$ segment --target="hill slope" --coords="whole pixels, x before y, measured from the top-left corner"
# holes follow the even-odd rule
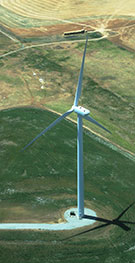
[[[0,112],[1,125],[0,136],[0,154],[1,158],[0,189],[0,222],[58,222],[59,218],[63,218],[63,212],[69,207],[76,206],[76,125],[68,121],[64,120],[57,126],[36,142],[28,149],[24,153],[19,150],[40,131],[58,116],[47,111],[31,108],[20,108],[18,109],[4,110]],[[79,232],[78,230],[62,232],[16,231],[1,231],[0,236],[1,250],[1,259],[7,263],[12,252],[12,260],[10,257],[10,262],[18,262],[18,257],[24,262],[41,262],[43,258],[49,262],[60,262],[62,259],[65,262],[73,262],[74,257],[80,262],[85,262],[89,260],[93,262],[107,262],[113,260],[120,263],[124,260],[132,262],[134,251],[134,226],[131,226],[132,230],[129,233],[116,226],[112,226],[63,242],[59,241],[65,237]],[[90,133],[85,131],[84,136],[85,206],[94,209],[99,217],[112,219],[119,215],[134,199],[134,175],[135,163],[118,152],[109,148],[100,140],[97,142],[92,138]],[[134,214],[134,208],[132,208],[121,218],[128,221],[135,221]]]

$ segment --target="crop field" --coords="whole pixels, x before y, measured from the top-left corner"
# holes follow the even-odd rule
[[[15,108],[0,111],[1,126],[0,133],[0,155],[1,159],[0,204],[0,222],[60,222],[63,218],[63,212],[70,207],[76,206],[76,125],[67,120],[63,120],[57,127],[43,136],[28,149],[23,152],[19,152],[29,140],[36,135],[58,116],[47,111],[34,108]],[[81,229],[69,231],[49,232],[43,231],[0,231],[0,236],[1,262],[18,262],[18,258],[23,262],[58,262],[72,262],[75,258],[79,262],[87,262],[90,260],[93,262],[123,262],[124,258],[128,262],[134,262],[133,258],[134,252],[134,226],[131,225],[131,232],[125,232],[117,226],[111,226],[65,241],[60,241],[73,234],[81,232]],[[90,132],[85,131],[84,136],[85,206],[94,209],[99,217],[112,219],[119,215],[127,206],[133,202],[135,198],[134,189],[134,177],[135,161],[125,157],[120,153],[118,149],[114,150],[109,148],[101,139],[96,141]],[[121,218],[127,221],[135,221],[134,206]],[[12,250],[12,259],[9,257]]]
[[[45,39],[47,35],[48,36],[52,36],[61,35],[66,31],[78,30],[84,28],[89,31],[93,30],[100,31],[105,35],[112,32],[111,39],[116,41],[118,44],[120,40],[121,42],[134,49],[135,31],[135,4],[133,0],[126,1],[121,0],[117,1],[108,1],[110,0],[103,1],[102,5],[96,0],[74,1],[68,0],[64,0],[60,1],[56,0],[51,1],[49,0],[43,0],[39,1],[35,0],[24,1],[16,0],[1,0],[0,5],[0,24],[4,27],[4,31],[9,30],[10,34],[16,35],[18,37],[23,41],[28,38],[41,37]],[[117,37],[115,39],[114,33]]]
[[[130,16],[134,15],[135,4],[133,0],[128,1],[130,2],[120,0],[119,2],[116,0],[112,1],[106,0],[101,4],[100,5],[98,0],[87,1],[89,0],[78,1],[64,0],[60,1],[56,0],[49,1],[51,0],[40,0],[40,2],[37,0],[22,0],[24,1],[18,0],[1,0],[1,6],[5,7],[13,12],[25,17],[30,17],[40,19],[52,19],[53,17],[59,19],[71,19],[75,18],[76,19],[81,17],[101,15],[113,15],[111,14],[115,13],[118,15],[126,15]],[[102,4],[102,9],[101,7]]]

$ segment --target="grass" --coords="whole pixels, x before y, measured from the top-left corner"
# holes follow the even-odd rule
[[[33,54],[33,51],[29,50],[31,51],[27,53],[29,54],[24,58],[24,63],[26,63],[28,67],[32,68],[33,69],[37,69],[42,71],[46,69],[46,70],[50,72],[54,71],[59,72],[63,72],[63,67],[59,63],[65,62],[66,63],[69,58],[67,55],[66,58],[64,53],[64,58],[62,55],[57,57],[55,52],[52,49],[50,53],[50,50],[45,51],[43,55],[39,57],[39,54],[37,53]]]
[[[53,245],[52,241],[51,244],[46,244],[46,240],[42,242],[41,243],[39,247],[38,241],[37,243],[35,240],[35,244],[28,244],[30,243],[28,240],[23,248],[25,252],[22,252],[22,249],[16,244],[5,250],[3,246],[1,246],[1,250],[3,256],[3,251],[2,249],[4,249],[4,253],[8,254],[11,250],[12,252],[12,256],[13,260],[16,260],[16,256],[18,256],[18,258],[21,258],[21,262],[31,262],[31,260],[34,262],[40,262],[44,261],[51,262],[59,262],[63,261],[68,262],[74,262],[75,259],[76,261],[86,263],[88,259],[92,261],[93,262],[101,262],[98,260],[102,260],[102,262],[110,262],[114,259],[116,263],[119,262],[120,257],[124,260],[131,260],[132,263],[133,262],[132,258],[133,256],[133,252],[130,253],[130,258],[127,256],[129,253],[125,253],[124,256],[121,250],[119,252],[117,248],[116,249],[116,254],[114,255],[113,256],[111,248],[112,244],[111,241],[105,242],[104,247],[103,246],[99,248],[97,253],[97,245],[96,243],[91,241],[91,247],[86,244],[86,242],[74,242],[74,244],[61,244],[57,243]],[[2,256],[2,260],[5,260],[5,257]],[[29,254],[27,248],[27,247],[29,247]],[[51,255],[52,259],[50,261],[50,257]],[[41,237],[40,235],[40,241],[41,239],[42,235]],[[124,245],[123,248],[125,248]],[[39,240],[39,235],[38,238]],[[7,262],[9,261],[4,261]]]
[[[13,85],[15,85],[19,88],[20,86],[20,89],[23,84],[22,80],[21,80],[18,75],[16,78],[12,78],[11,76],[5,75],[1,75],[0,77],[0,81],[3,82]]]
[[[20,152],[21,148],[57,117],[57,115],[52,113],[34,108],[13,108],[15,109],[4,110],[0,112],[0,153],[1,161],[0,184],[0,222],[23,222],[43,222],[52,221],[57,222],[64,211],[69,207],[76,206],[76,125],[66,120],[64,120],[52,130],[42,137],[24,152]],[[131,249],[134,245],[134,226],[131,232],[125,232],[117,227],[109,227],[86,234],[64,242],[59,242],[64,238],[80,231],[79,230],[54,232],[43,231],[0,231],[0,247],[1,253],[0,262],[20,262],[53,262],[72,262],[76,260],[84,263],[89,261],[94,262],[124,262],[134,262],[133,257],[135,251]],[[91,133],[84,131],[84,154],[85,186],[85,205],[95,210],[99,216],[110,219],[115,217],[134,200],[134,176],[135,162],[119,153],[118,149],[114,150],[105,145],[101,139],[97,141],[91,138]],[[131,208],[126,215],[122,219],[134,221],[134,208]]]
[[[27,188],[26,197],[26,201],[28,197],[30,189],[30,182],[34,179],[36,184],[43,180],[43,183],[47,184],[48,189],[46,195],[55,193],[58,194],[56,184],[64,185],[60,191],[68,193],[68,189],[74,184],[74,190],[71,194],[76,194],[76,180],[74,175],[76,168],[76,130],[75,125],[67,121],[64,121],[49,133],[41,138],[26,151],[21,153],[18,155],[19,150],[32,138],[51,122],[56,118],[56,116],[48,112],[35,109],[29,109],[16,109],[1,111],[1,127],[3,127],[1,135],[2,136],[1,145],[2,168],[1,177],[1,186],[5,189],[4,184],[10,185],[9,190],[5,191],[5,195],[9,196],[9,200],[13,199],[16,200],[18,195],[23,201],[23,188]],[[84,152],[86,152],[86,156],[84,159],[86,170],[85,175],[87,179],[89,178],[89,171],[92,170],[91,175],[90,184],[92,184],[96,181],[102,180],[102,177],[109,179],[106,186],[109,190],[109,184],[112,183],[112,191],[115,191],[121,184],[116,174],[118,173],[121,178],[126,166],[130,167],[128,173],[132,176],[134,168],[134,161],[133,163],[118,153],[110,149],[105,145],[103,145],[91,139],[88,133],[84,138]],[[131,181],[127,182],[126,178],[125,180],[124,187],[128,187],[131,185]],[[70,178],[71,182],[68,183],[68,187],[66,190],[66,178]],[[32,188],[36,196],[38,187]],[[110,151],[112,156],[109,164],[106,158],[110,158]],[[32,160],[35,160],[35,165],[31,166]],[[40,191],[43,195],[45,185]],[[103,149],[102,157],[98,153]],[[122,170],[119,168],[118,163],[124,168]],[[18,182],[23,187],[17,188]],[[58,133],[61,140],[56,139]],[[64,176],[66,167],[70,168],[66,170],[66,175]],[[125,165],[123,167],[123,161],[125,159]],[[4,196],[1,190],[1,197]],[[117,182],[113,182],[115,177]],[[85,138],[88,138],[89,144]],[[94,167],[97,169],[97,171],[94,171]],[[112,176],[108,174],[111,171]],[[6,130],[6,134],[2,133]],[[68,157],[72,154],[72,158]],[[25,182],[29,184],[25,186]],[[14,184],[15,187],[10,187]],[[86,189],[89,188],[86,184]],[[6,164],[8,160],[8,167]],[[127,170],[125,177],[127,176]],[[32,131],[32,137],[31,134],[31,129]]]
[[[67,44],[60,44],[50,47],[41,47],[25,50],[4,58],[0,61],[1,70],[0,79],[3,80],[1,90],[2,99],[0,103],[1,109],[14,106],[25,105],[30,105],[32,104],[37,106],[48,107],[61,113],[70,108],[73,103],[81,62],[84,47],[84,43],[73,44],[69,43]],[[80,101],[85,107],[90,109],[92,116],[112,131],[112,135],[105,135],[104,132],[96,127],[92,126],[85,122],[86,125],[102,135],[130,151],[135,152],[134,135],[134,117],[135,111],[134,88],[135,75],[134,77],[135,66],[134,53],[123,50],[107,40],[89,42],[88,44],[86,60],[84,72],[82,96]],[[41,89],[41,85],[39,81],[40,76],[45,80],[44,89]],[[33,72],[36,72],[37,76],[33,76]],[[15,80],[16,85],[13,84]]]

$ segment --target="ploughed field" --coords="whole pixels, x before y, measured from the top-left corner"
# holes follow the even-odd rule
[[[23,16],[41,19],[51,18],[53,17],[65,19],[71,19],[81,17],[96,15],[113,15],[114,12],[118,15],[126,15],[130,16],[134,15],[134,12],[135,4],[133,0],[128,1],[130,2],[120,0],[118,1],[116,0],[112,1],[106,0],[102,2],[98,3],[100,2],[97,0],[88,1],[88,0],[79,1],[79,3],[77,0],[73,1],[69,0],[60,0],[62,1],[55,0],[49,1],[51,0],[39,0],[41,1],[35,0],[22,0],[24,1],[18,0],[1,0],[1,5],[6,8],[18,14]]]

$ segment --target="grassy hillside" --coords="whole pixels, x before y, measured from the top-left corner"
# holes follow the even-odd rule
[[[72,105],[73,101],[79,73],[84,46],[84,43],[75,44],[71,43],[59,44],[56,45],[32,48],[20,51],[9,56],[1,58],[0,64],[1,70],[0,74],[1,84],[1,98],[0,109],[22,105],[34,105],[37,107],[48,107],[62,113]],[[135,112],[134,86],[135,78],[134,72],[135,70],[135,54],[116,46],[107,40],[103,40],[99,42],[89,42],[88,45],[84,73],[82,97],[80,103],[89,108],[93,117],[99,121],[112,131],[112,135],[106,135],[97,128],[90,125],[94,131],[99,132],[126,149],[135,152],[134,136]],[[43,85],[39,82],[40,77],[44,81]],[[12,46],[7,47],[7,51],[12,50]],[[35,71],[35,76],[32,75]],[[5,48],[3,43],[3,50]]]
[[[0,223],[9,222],[44,222],[57,223],[63,220],[63,214],[66,209],[76,205],[76,124],[68,120],[64,120],[57,126],[36,142],[24,152],[19,152],[28,142],[55,119],[58,115],[44,109],[48,108],[63,114],[73,103],[84,47],[84,43],[75,42],[59,43],[46,46],[29,47],[34,44],[40,44],[64,40],[62,35],[65,30],[82,28],[80,21],[97,29],[103,25],[107,28],[112,28],[116,32],[120,33],[120,39],[134,49],[134,26],[130,24],[134,18],[134,1],[118,1],[103,1],[102,12],[98,1],[80,1],[76,8],[73,1],[44,0],[40,1],[8,1],[2,0],[0,7],[1,22],[0,31],[0,81],[1,85],[0,102]],[[104,140],[87,130],[84,131],[84,161],[85,193],[85,206],[96,211],[98,216],[107,219],[115,218],[130,204],[135,200],[134,182],[135,160],[135,144],[134,140],[135,134],[134,128],[135,124],[135,98],[134,93],[135,73],[135,53],[126,50],[113,44],[107,40],[88,42],[83,84],[83,90],[80,104],[89,108],[93,117],[113,132],[111,136],[98,128],[85,122],[86,126],[106,137],[108,141]],[[81,231],[81,229],[70,231],[0,231],[0,263],[32,263],[50,262],[107,263],[134,263],[135,247],[134,243],[135,229],[131,224],[131,231],[126,232],[116,225],[111,225],[63,242],[62,239]],[[124,215],[121,219],[135,222],[134,205]],[[65,24],[62,20],[71,18],[74,24]],[[18,50],[18,52],[6,56],[6,52]],[[121,146],[133,153],[122,152]],[[119,21],[111,19],[119,14]],[[121,147],[118,148],[111,144],[110,140]],[[72,114],[72,119],[76,121],[76,116]],[[89,230],[88,226],[82,230]],[[95,227],[101,224],[96,222]],[[12,28],[12,34],[8,28]],[[124,30],[125,25],[129,26]],[[55,20],[51,19],[57,16]]]
[[[58,222],[59,218],[63,218],[63,212],[68,208],[76,205],[76,125],[66,120],[63,121],[44,136],[43,136],[29,148],[23,152],[19,150],[58,116],[49,112],[32,108],[19,108],[0,111],[0,155],[1,159],[0,186],[0,222]],[[75,233],[79,233],[79,230],[54,232],[24,231],[0,231],[1,256],[0,262],[18,262],[18,258],[23,262],[63,262],[72,262],[76,259],[79,262],[111,262],[124,262],[133,262],[134,246],[134,225],[129,233],[115,226],[101,229],[64,242],[60,242],[61,239]],[[118,150],[115,151],[107,147],[102,140],[96,141],[90,132],[85,131],[84,136],[85,206],[94,209],[99,217],[111,219],[117,216],[135,199],[134,190],[134,178],[135,162],[123,156]],[[134,212],[134,206],[121,218],[130,221],[135,221]],[[10,256],[12,250],[12,260]]]

